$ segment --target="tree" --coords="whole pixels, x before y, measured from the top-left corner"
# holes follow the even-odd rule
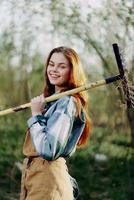
[[[115,42],[119,43],[123,47],[126,52],[131,49],[133,53],[133,48],[132,41],[133,35],[132,31],[134,23],[132,15],[133,1],[128,1],[121,0],[117,2],[115,1],[103,1],[103,5],[101,9],[90,9],[87,4],[88,10],[85,18],[81,12],[80,6],[76,3],[72,4],[69,9],[65,2],[61,0],[60,4],[56,1],[51,2],[50,7],[51,12],[52,16],[52,22],[54,26],[56,31],[58,30],[60,35],[71,42],[74,40],[77,42],[82,41],[84,45],[84,51],[86,48],[91,55],[94,49],[99,58],[102,66],[104,66],[102,71],[105,78],[108,74],[112,74],[117,69],[113,54],[111,54],[111,44]],[[119,93],[116,97],[112,95],[114,89],[110,88],[107,91],[109,96],[108,103],[106,107],[107,111],[111,112],[114,117],[116,124],[117,122],[116,117],[118,109],[118,114],[121,117],[122,112],[119,111],[119,107],[118,103],[113,106],[113,98],[115,103],[119,97]],[[134,126],[133,128],[134,120],[134,113],[132,108],[126,110],[131,130],[131,140],[134,147]],[[130,53],[128,59],[128,64],[132,62],[132,53]],[[128,69],[131,71],[131,68]]]

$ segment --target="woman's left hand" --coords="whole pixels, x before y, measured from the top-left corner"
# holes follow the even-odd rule
[[[45,101],[43,93],[42,95],[35,97],[32,99],[31,100],[31,108],[32,116],[38,115],[42,114],[42,108],[44,104],[44,99]]]

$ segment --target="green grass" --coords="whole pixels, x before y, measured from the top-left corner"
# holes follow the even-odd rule
[[[129,145],[129,137],[126,133],[114,131],[112,135],[108,135],[109,131],[106,129],[101,128],[97,128],[93,133],[92,137],[91,137],[89,145],[84,149],[78,150],[77,154],[69,160],[71,174],[77,178],[81,191],[80,200],[121,200],[130,200],[134,199],[134,192],[133,188],[134,182],[134,150]],[[94,158],[96,154],[103,154],[107,156],[107,161],[98,161]]]
[[[0,144],[0,200],[15,200],[19,199],[20,184],[21,172],[17,169],[16,164],[15,166],[16,161],[22,161],[23,157],[22,152],[22,147],[24,139],[24,134],[25,130],[24,125],[23,126],[21,125],[25,123],[20,119],[20,121],[18,116],[19,124],[16,119],[17,116],[10,116],[6,117],[0,118],[0,139],[1,137]]]
[[[88,146],[82,149],[78,149],[76,153],[69,159],[67,161],[71,175],[76,178],[80,187],[80,195],[79,200],[130,200],[134,199],[134,192],[133,188],[134,184],[134,150],[129,146],[130,140],[129,135],[122,127],[122,130],[109,131],[109,129],[99,127],[94,129],[91,137]],[[22,162],[23,159],[22,150],[25,129],[21,127],[21,121],[19,127],[18,124],[11,126],[13,122],[14,118],[9,122],[7,122],[8,126],[6,128],[2,125],[0,128],[0,188],[0,199],[5,200],[15,200],[19,199],[20,183],[21,174],[15,165],[15,162],[18,161]],[[107,156],[107,161],[98,161],[94,158],[96,154],[103,154]],[[8,118],[4,118],[1,124],[5,123]]]

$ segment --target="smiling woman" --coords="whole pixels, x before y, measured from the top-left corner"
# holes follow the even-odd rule
[[[52,85],[55,85],[55,92],[59,92],[67,87],[68,83],[69,78],[70,80],[70,75],[71,67],[69,62],[65,56],[61,53],[55,53],[52,55],[47,68],[47,73],[49,80]]]
[[[73,49],[65,47],[59,47],[52,50],[49,55],[46,63],[45,74],[45,87],[42,95],[36,97],[31,100],[31,111],[32,115],[28,120],[28,129],[24,145],[23,152],[26,157],[24,160],[24,168],[22,176],[22,183],[20,200],[66,200],[73,200],[78,198],[78,186],[76,180],[69,175],[65,159],[70,156],[75,152],[77,146],[81,146],[85,144],[89,136],[90,130],[90,124],[87,110],[88,106],[88,102],[87,93],[84,91],[70,96],[66,96],[60,99],[50,102],[45,105],[43,103],[45,98],[55,93],[64,91],[78,87],[84,84],[86,79],[83,71],[79,57]]]

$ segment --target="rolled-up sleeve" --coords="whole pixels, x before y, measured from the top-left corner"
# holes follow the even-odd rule
[[[38,154],[47,160],[52,160],[56,159],[63,154],[64,150],[69,138],[72,131],[73,125],[75,119],[76,109],[76,104],[73,97],[71,97],[67,96],[57,101],[56,107],[50,117],[46,120],[45,115],[38,115],[30,118],[27,122],[30,129],[30,132],[33,143]]]

